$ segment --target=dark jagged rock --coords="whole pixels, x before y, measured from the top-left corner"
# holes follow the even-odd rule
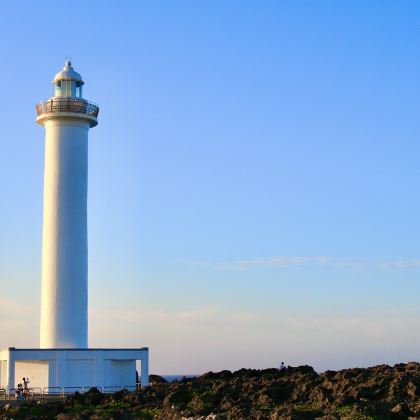
[[[149,382],[150,384],[161,383],[168,383],[168,381],[164,378],[161,376],[152,374],[150,375],[149,376]]]
[[[60,402],[28,402],[20,406],[0,406],[0,419],[47,419],[51,418],[66,419],[134,419],[138,418],[161,419],[202,419],[213,420],[236,419],[276,420],[285,419],[303,419],[334,420],[355,418],[360,419],[420,419],[420,363],[407,363],[393,366],[381,365],[365,369],[359,368],[323,372],[319,375],[311,366],[290,367],[286,370],[268,369],[263,370],[243,369],[236,371],[209,372],[198,377],[186,378],[178,382],[167,383],[164,379],[156,375],[151,376],[151,385],[136,392],[122,390],[112,394],[103,394],[95,388],[84,394],[76,393]]]
[[[105,399],[104,394],[103,394],[96,388],[91,388],[89,391],[83,394],[84,402],[84,404],[89,405],[99,405]]]

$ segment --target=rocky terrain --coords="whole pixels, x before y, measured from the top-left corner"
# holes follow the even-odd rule
[[[136,392],[119,391],[113,394],[103,394],[94,389],[84,394],[74,394],[61,401],[27,401],[19,406],[3,405],[0,409],[0,419],[134,419],[138,418],[173,419],[319,419],[327,420],[342,419],[420,419],[420,363],[410,363],[391,366],[382,365],[364,369],[360,368],[337,371],[328,371],[318,374],[310,366],[290,367],[283,373],[276,369],[258,370],[242,369],[236,372],[224,371],[217,373],[207,373],[199,377],[168,383],[161,377],[150,375],[151,386]]]

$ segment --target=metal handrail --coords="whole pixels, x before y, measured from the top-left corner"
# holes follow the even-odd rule
[[[49,395],[59,395],[64,397],[67,394],[71,394],[77,392],[84,393],[94,388],[98,389],[102,393],[113,393],[124,389],[128,391],[135,391],[138,387],[130,385],[120,386],[114,385],[116,386],[106,386],[102,387],[98,386],[90,386],[84,387],[80,386],[68,387],[62,387],[58,386],[52,387],[32,387],[28,389],[30,397],[42,397]],[[0,396],[9,397],[16,395],[17,388],[11,388],[8,390],[0,387]]]
[[[64,388],[62,387],[44,387],[42,391],[43,391],[43,395],[63,395],[64,397]],[[56,390],[58,390],[61,392],[56,392]]]
[[[23,389],[15,388],[10,388],[8,394],[8,398],[10,401],[11,397],[15,397],[18,399],[24,399],[23,393]]]
[[[83,392],[84,390],[85,389],[81,386],[75,386],[71,387],[64,387],[63,389],[63,393],[65,394],[79,392]]]
[[[113,393],[119,391],[123,389],[121,386],[104,386],[103,389],[103,393]]]
[[[33,397],[36,395],[38,395],[43,396],[43,392],[42,388],[38,387],[30,387],[28,390],[30,395]]]
[[[92,389],[96,388],[98,391],[103,392],[103,387],[97,386],[90,386],[88,387],[83,387],[83,391],[86,392],[87,392]]]
[[[84,99],[64,98],[54,98],[46,101],[41,102],[36,105],[36,110],[37,116],[47,113],[64,112],[68,112],[79,113],[95,117],[96,118],[99,112],[99,107],[97,104],[88,101]]]

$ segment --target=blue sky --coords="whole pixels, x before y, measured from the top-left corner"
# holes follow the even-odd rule
[[[418,304],[420,265],[420,196],[417,192],[420,175],[420,110],[419,80],[420,4],[415,1],[248,1],[83,2],[9,2],[1,5],[0,43],[2,91],[0,137],[0,306],[0,346],[38,346],[42,216],[44,129],[35,123],[34,104],[52,95],[51,80],[69,55],[86,82],[83,96],[100,104],[100,124],[89,133],[89,232],[90,342],[92,346],[150,346],[153,373],[198,373],[209,370],[272,367],[284,360],[288,364],[311,364],[320,370],[418,359],[420,316]]]

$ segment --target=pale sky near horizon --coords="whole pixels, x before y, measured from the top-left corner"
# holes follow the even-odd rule
[[[287,364],[310,364],[319,370],[420,360],[420,222],[420,164],[420,4],[415,1],[200,1],[141,1],[107,2],[78,0],[70,3],[17,1],[0,3],[0,79],[2,83],[0,142],[0,347],[38,347],[41,256],[44,132],[35,122],[35,103],[52,95],[51,81],[68,56],[85,81],[84,97],[100,104],[99,125],[89,133],[89,237],[90,347],[150,347],[151,373],[182,374],[246,367],[263,368]]]

